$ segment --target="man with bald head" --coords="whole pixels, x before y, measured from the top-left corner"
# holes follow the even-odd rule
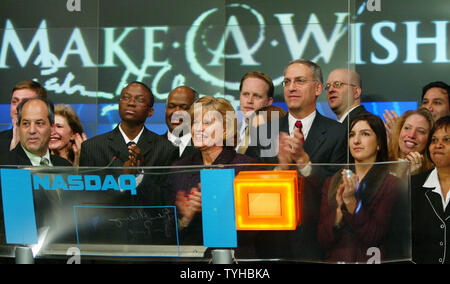
[[[350,118],[362,113],[367,113],[367,110],[361,104],[361,95],[362,91],[361,86],[361,80],[359,74],[352,70],[343,68],[333,70],[329,75],[325,87],[327,91],[327,98],[329,106],[336,115],[339,122],[343,124],[346,129],[349,122],[349,116]]]
[[[179,157],[182,158],[186,157],[192,154],[195,150],[192,146],[191,125],[190,120],[189,110],[191,106],[198,97],[198,92],[187,86],[179,86],[171,91],[167,99],[165,111],[165,118],[168,128],[168,132],[162,135],[175,145],[179,150]]]

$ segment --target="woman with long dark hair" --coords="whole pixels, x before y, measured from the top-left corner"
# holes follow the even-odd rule
[[[323,189],[318,236],[319,242],[326,250],[325,262],[364,262],[368,260],[367,250],[373,246],[383,251],[383,240],[388,230],[393,208],[396,202],[398,193],[396,189],[399,180],[389,173],[389,164],[373,164],[388,161],[388,152],[385,128],[380,118],[371,114],[364,114],[353,118],[350,124],[349,139],[349,145],[351,157],[355,164],[351,169],[345,169],[337,173],[325,182]]]

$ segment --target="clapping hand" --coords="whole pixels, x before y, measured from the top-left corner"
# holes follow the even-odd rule
[[[394,129],[396,123],[399,118],[398,114],[393,110],[392,109],[390,113],[388,110],[385,110],[384,114],[383,112],[383,117],[385,121],[385,123],[384,123],[387,133],[388,142],[392,136]]]
[[[87,137],[85,133],[82,133],[81,136],[78,132],[74,135],[74,139],[72,141],[72,149],[74,154],[74,158],[73,165],[78,167],[80,159],[81,147],[82,143],[87,140]]]
[[[423,155],[418,152],[412,151],[414,152],[410,152],[406,157],[407,160],[410,161],[410,174],[412,175],[418,173],[422,167],[422,166],[424,159]]]
[[[176,199],[175,204],[182,215],[184,223],[189,223],[195,215],[196,213],[201,212],[202,208],[201,195],[201,186],[199,182],[198,187],[194,187],[190,189],[189,193],[183,190],[178,191],[176,195]]]
[[[292,137],[286,133],[282,132],[279,137],[279,144],[278,159],[281,165],[282,164],[296,163],[301,170],[306,164],[310,162],[309,156],[304,149],[304,136],[300,133],[299,129],[295,128],[294,132]]]

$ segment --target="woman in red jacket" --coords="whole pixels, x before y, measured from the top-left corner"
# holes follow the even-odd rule
[[[388,160],[388,151],[385,128],[380,118],[371,114],[363,114],[352,119],[349,134],[349,146],[351,155],[354,160],[355,166],[350,169],[339,172],[325,182],[323,189],[318,237],[320,243],[326,250],[325,262],[367,262],[372,256],[369,249],[374,248],[379,250],[383,256],[383,242],[388,231],[393,209],[398,196],[398,179],[389,173],[389,164],[373,164],[377,162],[384,162]]]

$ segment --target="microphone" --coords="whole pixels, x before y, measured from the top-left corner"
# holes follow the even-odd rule
[[[120,151],[116,150],[118,151],[115,151],[113,156],[109,163],[106,166],[97,168],[95,169],[90,169],[85,171],[81,171],[81,169],[78,169],[79,172],[83,174],[85,174],[91,172],[95,172],[104,170],[108,168],[112,165],[115,160],[119,159],[120,153]]]
[[[120,152],[118,151],[117,150],[114,154],[112,159],[111,160],[104,168],[106,168],[110,167],[113,163],[113,162],[119,158]]]

